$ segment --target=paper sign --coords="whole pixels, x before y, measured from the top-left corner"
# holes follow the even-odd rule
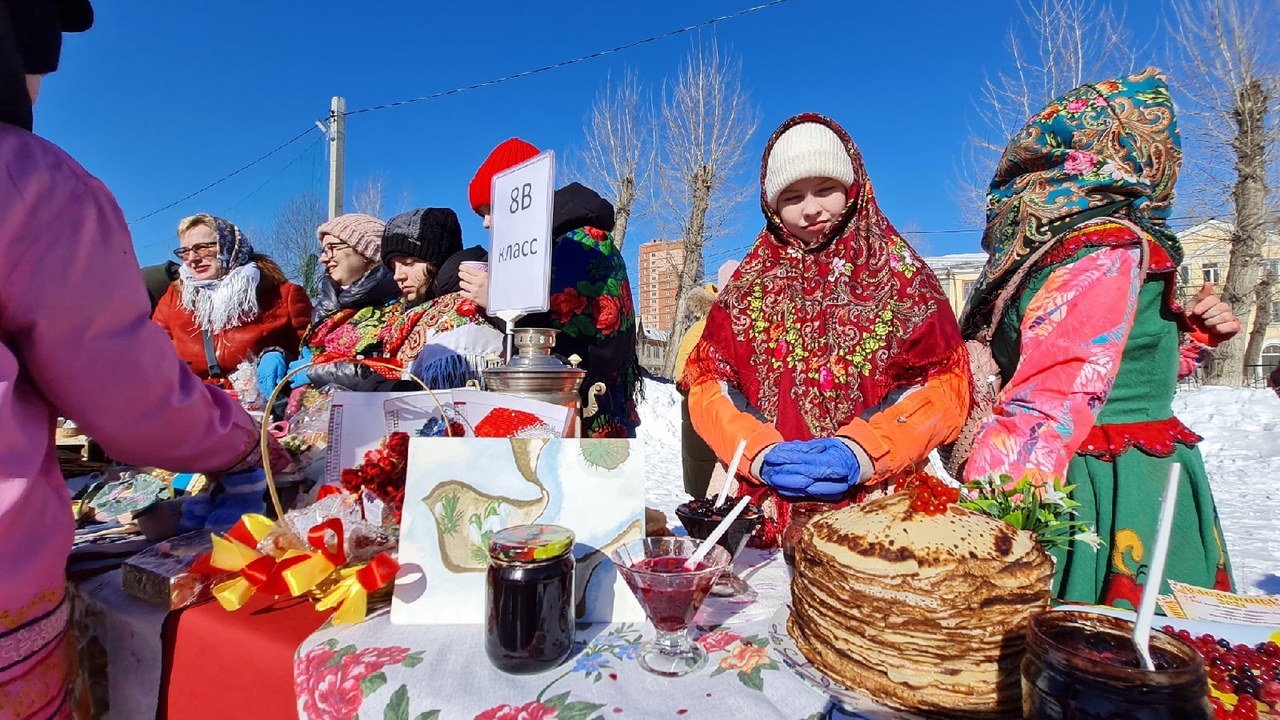
[[[393,597],[391,619],[393,624],[464,624],[484,622],[488,541],[495,531],[519,524],[550,523],[567,527],[575,533],[577,619],[589,622],[643,622],[646,615],[608,557],[617,546],[644,537],[644,467],[641,441],[621,439],[563,439],[413,438],[410,442],[406,488],[399,547],[400,568]]]
[[[1272,627],[1280,626],[1280,595],[1260,596],[1246,596],[1188,585],[1170,580],[1169,585],[1180,608],[1188,619]]]
[[[490,274],[488,312],[499,317],[547,311],[549,307],[552,240],[551,235],[554,188],[554,153],[549,151],[494,176],[490,214],[492,227],[491,244],[488,262]]]
[[[1186,619],[1186,616],[1176,599],[1171,595],[1158,595],[1156,601],[1160,609],[1166,617],[1178,619]]]
[[[426,393],[420,392],[334,392],[329,419],[329,444],[326,450],[325,465],[325,485],[340,485],[342,469],[354,467],[362,462],[366,452],[379,446],[385,436],[384,402],[388,399]]]

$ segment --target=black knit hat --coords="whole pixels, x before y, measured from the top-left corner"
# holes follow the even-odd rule
[[[381,249],[381,261],[389,266],[394,257],[408,256],[432,263],[438,268],[452,255],[462,250],[462,235],[459,221],[453,210],[445,208],[421,208],[392,217],[386,224]]]

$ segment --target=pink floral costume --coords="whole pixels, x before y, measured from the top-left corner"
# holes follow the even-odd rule
[[[56,146],[14,125],[0,124],[0,297],[0,579],[0,718],[69,717],[68,613],[64,569],[71,547],[74,527],[69,494],[58,467],[54,443],[55,421],[59,414],[72,418],[115,459],[128,464],[157,465],[179,472],[207,472],[248,467],[258,463],[256,425],[229,395],[200,381],[178,357],[166,333],[149,319],[150,309],[124,217],[108,189]]]

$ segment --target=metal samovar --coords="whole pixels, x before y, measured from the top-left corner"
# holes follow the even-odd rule
[[[568,437],[580,437],[582,420],[594,416],[598,409],[596,398],[606,390],[605,385],[598,381],[589,390],[589,401],[586,410],[581,409],[579,390],[587,372],[576,366],[581,359],[575,355],[569,358],[571,365],[566,365],[551,354],[558,330],[546,328],[518,328],[513,331],[512,341],[518,353],[503,365],[482,370],[485,390],[509,394],[567,407],[574,413]]]

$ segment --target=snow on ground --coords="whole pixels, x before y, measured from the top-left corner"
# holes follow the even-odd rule
[[[1196,390],[1180,392],[1173,403],[1176,415],[1193,430],[1205,438],[1200,446],[1209,476],[1239,591],[1243,594],[1280,594],[1280,398],[1269,389],[1235,389],[1216,387],[1204,387]]]
[[[1208,387],[1180,393],[1175,399],[1174,411],[1189,427],[1206,438],[1201,446],[1220,516],[1239,591],[1245,594],[1280,594],[1280,399],[1270,390]],[[647,477],[646,504],[666,512],[673,527],[680,527],[673,513],[676,506],[687,499],[682,482],[680,398],[673,384],[645,379],[645,398],[639,409],[642,423],[638,433],[644,444]]]

